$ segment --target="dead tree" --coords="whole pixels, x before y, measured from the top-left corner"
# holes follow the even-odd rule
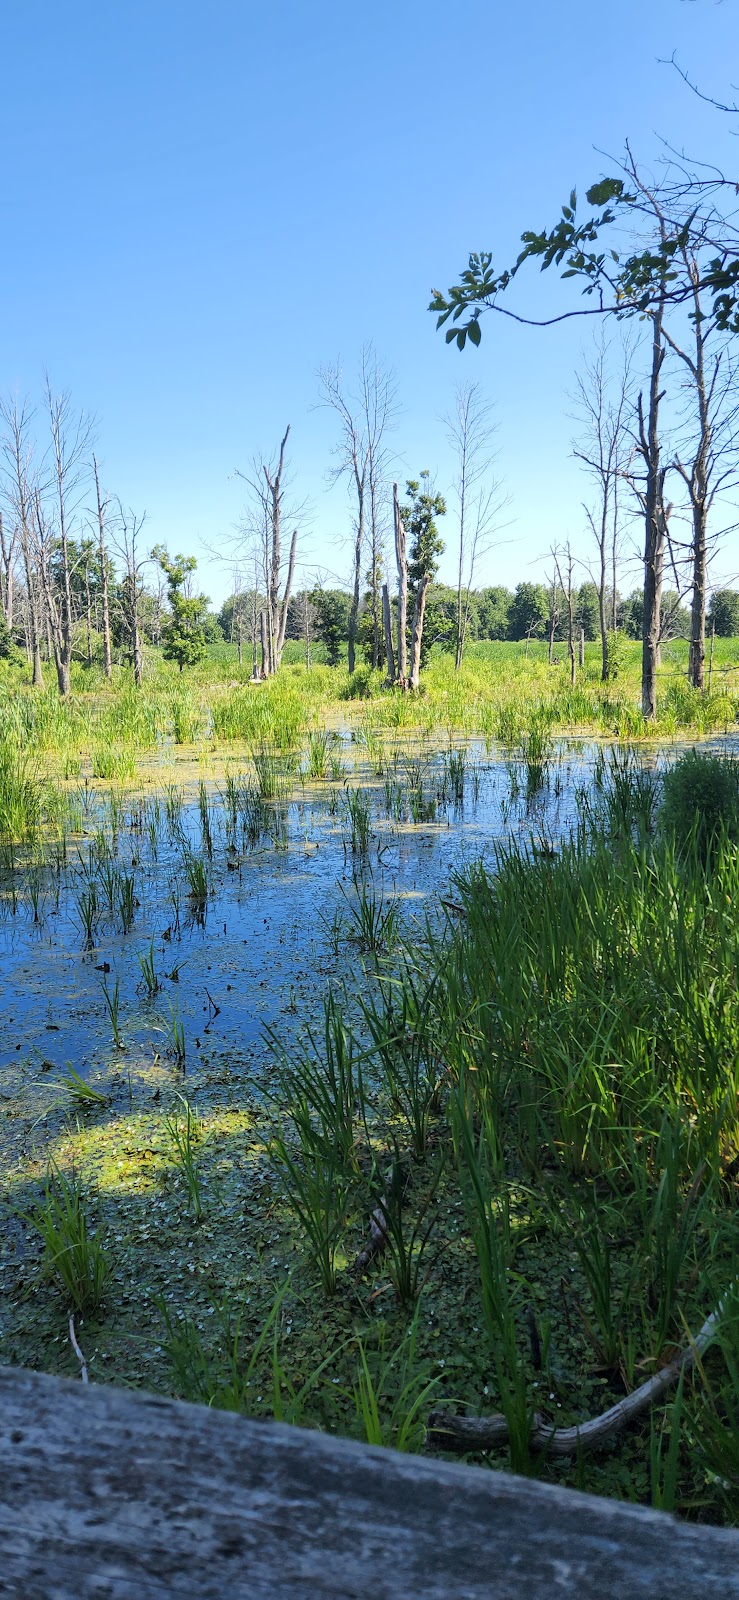
[[[267,600],[267,626],[266,675],[271,676],[278,670],[283,652],[297,547],[298,527],[294,527],[291,540],[286,577],[281,598],[282,550],[283,525],[286,520],[299,521],[306,511],[304,506],[285,506],[285,495],[287,486],[285,453],[290,430],[289,423],[280,444],[276,460],[255,459],[251,476],[238,473],[249,485],[251,501],[242,523],[241,538],[260,539]]]
[[[112,676],[112,661],[110,619],[109,584],[108,558],[106,544],[105,518],[109,502],[102,497],[96,457],[94,453],[92,457],[96,495],[99,564],[102,606],[102,625],[105,675],[109,680]]]
[[[555,636],[559,620],[559,593],[556,564],[548,585],[549,613],[547,627],[548,649],[548,664],[552,666],[554,658],[554,646]],[[528,650],[529,635],[527,639],[527,654]]]
[[[602,332],[592,360],[584,362],[582,373],[578,375],[576,397],[583,433],[572,449],[575,458],[581,462],[595,483],[597,494],[596,505],[584,505],[584,511],[597,549],[597,567],[593,577],[597,588],[601,637],[601,678],[605,682],[609,676],[607,593],[609,566],[612,589],[610,628],[615,631],[618,535],[618,493],[619,477],[624,467],[628,419],[631,407],[630,390],[631,346],[624,342],[623,361],[612,400],[609,394],[608,371],[608,344]]]
[[[128,642],[129,659],[132,666],[135,686],[140,689],[143,684],[143,652],[141,638],[141,603],[145,590],[143,573],[149,557],[141,548],[141,534],[146,518],[146,512],[139,516],[124,507],[121,501],[117,499],[117,514],[115,528],[111,542],[123,566],[123,577],[117,594],[123,632]]]
[[[684,484],[688,498],[691,523],[690,557],[692,594],[688,678],[692,687],[704,691],[707,576],[709,544],[717,542],[718,534],[711,540],[709,533],[710,515],[717,495],[736,486],[736,452],[739,429],[739,407],[736,402],[736,368],[726,348],[713,352],[710,348],[711,331],[701,303],[699,263],[684,246],[682,253],[685,271],[693,288],[692,349],[678,341],[666,326],[664,339],[685,369],[696,420],[687,450],[678,449],[673,464]]]
[[[2,563],[0,571],[0,594],[3,612],[8,628],[12,630],[14,621],[15,571],[19,532],[17,520],[13,520],[12,533],[8,533],[2,511],[0,511],[0,556]]]
[[[387,681],[391,686],[395,681],[395,664],[392,631],[392,618],[390,598],[388,584],[384,582],[382,591],[383,613],[387,675]]]
[[[92,430],[90,421],[81,413],[73,413],[69,392],[54,396],[47,376],[45,394],[51,437],[51,488],[53,499],[55,552],[58,571],[58,596],[54,596],[54,609],[47,609],[51,627],[59,691],[66,696],[71,691],[71,666],[74,638],[74,617],[70,544],[72,524],[79,508],[82,486],[89,457]],[[47,561],[45,594],[48,608],[51,591]]]
[[[401,515],[397,483],[393,483],[393,510],[396,560],[398,580],[397,656],[396,671],[396,680],[401,688],[407,687],[407,607],[408,585],[407,542],[406,530]]]
[[[408,688],[415,690],[419,688],[421,651],[427,592],[430,581],[429,574],[424,574],[417,585],[412,630],[410,669],[408,679]]]
[[[665,301],[663,296],[651,314],[651,364],[646,411],[643,392],[638,394],[635,454],[641,461],[641,471],[634,471],[633,461],[624,474],[638,501],[644,521],[644,592],[642,634],[642,711],[645,718],[654,719],[657,709],[657,674],[661,634],[661,607],[668,512],[665,500],[665,485],[668,468],[662,461],[660,433],[660,406],[665,394],[661,386],[661,376],[665,355],[663,332]]]
[[[567,609],[568,643],[568,655],[570,667],[570,680],[573,688],[576,682],[576,661],[574,639],[574,604],[573,573],[574,565],[569,540],[563,553],[564,567],[564,577],[558,550],[554,548],[552,552],[556,580],[565,597]]]
[[[32,452],[29,434],[32,415],[26,402],[14,401],[0,404],[0,413],[6,429],[2,442],[3,472],[5,490],[19,534],[26,587],[28,639],[34,686],[43,688],[43,675],[41,657],[41,612],[38,571],[34,559],[35,550],[33,532],[34,475],[32,469]]]
[[[455,393],[455,403],[453,413],[445,417],[448,439],[456,456],[457,468],[455,483],[458,523],[457,580],[455,631],[455,670],[461,667],[470,618],[471,594],[478,562],[490,547],[496,521],[505,503],[497,483],[486,481],[493,459],[491,444],[494,430],[490,423],[490,406],[484,399],[479,384],[460,384]]]

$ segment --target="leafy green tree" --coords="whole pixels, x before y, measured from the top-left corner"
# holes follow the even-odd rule
[[[548,619],[549,609],[546,592],[541,585],[529,582],[522,582],[517,585],[510,608],[510,638],[521,639],[540,636]]]
[[[623,603],[621,618],[622,625],[627,637],[634,639],[641,638],[643,621],[643,590],[639,589],[632,592]]]
[[[709,624],[718,637],[734,637],[739,636],[739,592],[729,589],[715,591],[710,602],[708,617]]]
[[[577,629],[583,628],[585,640],[594,641],[600,636],[599,599],[597,586],[592,582],[585,582],[580,588],[576,598],[574,616],[575,625]]]
[[[219,644],[224,642],[225,636],[220,620],[219,614],[207,610],[202,617],[202,627],[206,644]]]
[[[477,624],[478,637],[494,640],[504,640],[510,637],[511,611],[514,597],[512,592],[505,587],[493,586],[482,590],[476,598]]]
[[[326,647],[328,664],[334,666],[339,664],[343,645],[348,638],[349,618],[352,601],[349,595],[339,590],[328,590],[317,586],[312,593],[311,598],[316,610],[316,634]]]
[[[446,503],[442,495],[431,493],[430,475],[427,469],[420,473],[420,480],[407,480],[405,489],[410,501],[401,507],[401,514],[410,543],[408,566],[409,590],[414,593],[423,577],[434,580],[438,569],[439,556],[443,553],[444,545],[436,524],[436,518],[446,514]]]
[[[163,654],[166,659],[176,661],[181,673],[185,666],[194,665],[205,656],[206,642],[204,623],[208,602],[204,595],[191,593],[190,580],[197,566],[196,558],[180,555],[170,557],[165,546],[157,544],[152,551],[152,557],[158,564],[166,577],[170,615],[163,632]]]
[[[445,548],[435,520],[446,514],[446,502],[442,495],[433,493],[429,470],[420,472],[420,480],[406,480],[408,502],[400,508],[410,546],[408,559],[409,617],[411,624],[417,596],[423,583],[425,590],[435,577],[438,570],[439,558]],[[419,667],[425,666],[430,646],[428,630],[425,625],[425,607],[421,621],[421,633]]]

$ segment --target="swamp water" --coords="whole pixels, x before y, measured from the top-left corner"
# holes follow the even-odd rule
[[[0,929],[0,1092],[38,1117],[50,1100],[49,1087],[71,1068],[98,1089],[128,1096],[136,1083],[150,1092],[173,1082],[173,1062],[193,1087],[201,1071],[221,1067],[259,1089],[265,1023],[287,1038],[312,1015],[329,981],[351,983],[359,971],[355,880],[367,884],[379,907],[396,901],[402,931],[436,911],[454,870],[466,857],[484,855],[504,836],[554,839],[577,819],[577,791],[589,788],[596,747],[563,745],[555,752],[542,786],[527,798],[525,769],[473,742],[453,752],[406,746],[382,757],[382,777],[347,740],[343,745],[344,780],[331,782],[278,773],[276,783],[289,785],[289,796],[261,801],[255,791],[248,757],[203,776],[203,762],[181,753],[144,786],[111,793],[101,784],[80,791],[83,831],[47,848],[45,864],[32,863],[18,846],[3,875]],[[115,1047],[110,1008],[117,988],[116,1019],[123,1048]],[[178,1022],[184,1031],[185,1058],[178,1058],[173,1033]]]
[[[109,786],[88,784],[79,792],[78,831],[36,855],[4,852],[0,929],[0,1157],[4,1174],[0,1226],[0,1359],[68,1374],[78,1370],[65,1333],[69,1305],[41,1268],[39,1242],[22,1218],[39,1202],[51,1166],[75,1174],[87,1195],[93,1230],[100,1228],[111,1256],[112,1274],[103,1317],[92,1321],[84,1346],[93,1379],[172,1389],[171,1349],[163,1349],[162,1309],[206,1332],[219,1304],[236,1295],[257,1334],[296,1257],[295,1229],[287,1227],[268,1154],[275,1062],[263,1030],[271,1028],[288,1050],[308,1025],[319,1031],[323,998],[329,985],[353,999],[377,959],[392,963],[392,951],[383,952],[382,918],[390,908],[400,936],[412,947],[427,918],[442,916],[454,868],[514,834],[545,850],[574,824],[604,762],[602,746],[561,740],[542,773],[476,741],[455,746],[408,742],[367,749],[345,730],[331,741],[332,779],[308,779],[276,758],[256,762],[261,785],[275,797],[260,799],[250,755],[206,764],[201,755],[169,749],[138,786],[111,792]],[[202,1212],[196,1216],[173,1150],[171,1122],[186,1098],[197,1114]],[[299,1308],[281,1316],[281,1329],[308,1367],[315,1361],[315,1315]],[[335,1338],[353,1312],[334,1301]],[[380,928],[375,954],[367,951],[368,901],[370,930]],[[79,1080],[98,1096],[86,1101]]]

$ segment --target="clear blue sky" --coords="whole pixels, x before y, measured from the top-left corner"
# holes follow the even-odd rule
[[[403,410],[395,436],[399,477],[429,466],[443,489],[450,465],[440,416],[463,375],[482,381],[499,420],[500,473],[511,496],[509,542],[486,564],[485,581],[513,582],[557,537],[580,538],[582,486],[569,452],[568,389],[584,335],[577,325],[541,334],[489,322],[480,351],[448,349],[426,310],[430,287],[454,282],[470,248],[491,247],[502,264],[513,256],[522,228],[553,221],[572,184],[583,189],[604,167],[595,147],[619,153],[626,135],[645,160],[656,152],[660,134],[700,155],[739,159],[725,120],[697,102],[659,58],[677,55],[706,88],[725,97],[739,77],[739,23],[734,0],[624,0],[613,6],[590,0],[443,5],[437,0],[376,0],[364,7],[328,0],[268,7],[243,0],[123,0],[117,4],[27,0],[2,9],[0,387],[39,393],[43,368],[100,419],[100,452],[106,484],[149,518],[150,537],[200,556],[205,586],[219,600],[227,582],[200,549],[199,538],[219,546],[238,517],[242,494],[232,470],[275,443],[290,420],[297,492],[312,499],[315,517],[305,560],[333,570],[347,567],[345,494],[324,487],[333,427],[328,413],[315,410],[318,365],[340,355],[350,370],[365,339],[396,369]],[[532,281],[546,298],[568,291]]]

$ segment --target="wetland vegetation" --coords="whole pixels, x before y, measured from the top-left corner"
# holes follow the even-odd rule
[[[111,682],[82,669],[68,698],[32,690],[19,667],[6,666],[0,717],[3,1224],[2,1359],[73,1375],[83,1357],[91,1382],[119,1382],[410,1449],[449,1448],[481,1461],[733,1524],[739,1495],[739,1307],[735,1296],[739,1067],[736,646],[723,640],[710,696],[686,687],[677,643],[664,655],[656,726],[635,710],[636,648],[616,682],[602,683],[595,653],[576,685],[534,645],[472,647],[460,669],[433,652],[416,696],[383,687],[379,673],[289,662],[269,681],[252,685],[228,648],[217,647],[185,680],[152,650],[142,692],[117,668]],[[686,1368],[639,1418],[597,1445],[557,1446],[561,1429],[599,1416],[689,1350]],[[455,1435],[453,1418],[504,1417],[491,1443]],[[709,1340],[690,1344],[719,1307]]]

